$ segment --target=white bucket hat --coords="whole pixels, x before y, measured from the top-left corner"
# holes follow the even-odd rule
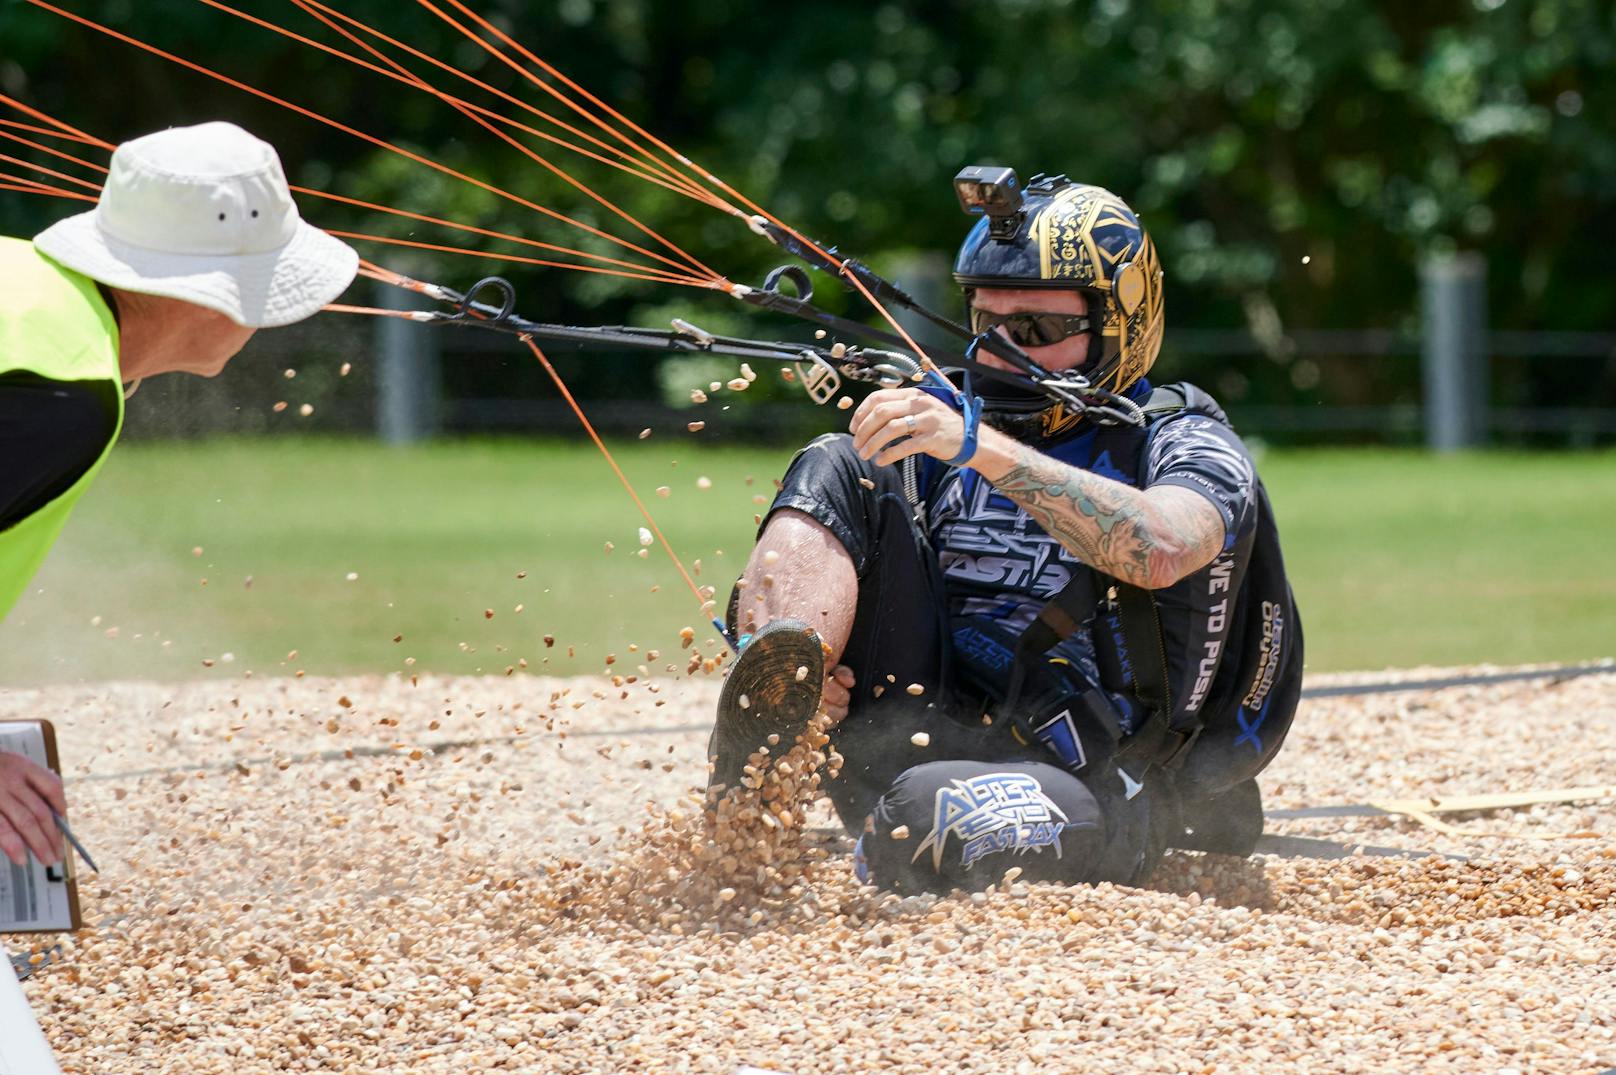
[[[60,221],[34,238],[36,248],[59,263],[113,288],[183,300],[220,312],[246,327],[278,327],[308,318],[337,297],[355,277],[358,258],[353,248],[301,220],[274,148],[232,123],[213,122],[161,131],[122,144],[114,151],[108,176],[95,209]]]

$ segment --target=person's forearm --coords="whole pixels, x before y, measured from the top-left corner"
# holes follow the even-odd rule
[[[983,428],[979,449],[969,465],[1027,512],[1029,516],[1082,561],[1106,574],[1144,588],[1161,588],[1210,563],[1222,546],[1222,524],[1214,508],[1198,494],[1176,487],[1142,490],[1057,461],[993,430]]]

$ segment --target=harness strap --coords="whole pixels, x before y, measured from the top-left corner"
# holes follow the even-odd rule
[[[1005,706],[1008,712],[1016,705],[1032,662],[1078,630],[1098,604],[1098,586],[1107,586],[1106,596],[1117,613],[1132,672],[1132,691],[1148,715],[1125,741],[1114,717],[1099,722],[1119,740],[1117,756],[1141,758],[1146,764],[1172,768],[1181,762],[1201,732],[1199,723],[1185,730],[1172,727],[1173,708],[1164,639],[1156,600],[1151,591],[1120,581],[1091,568],[1076,573],[1067,585],[1044,606],[1022,636],[1015,655]],[[1153,390],[1143,409],[1151,421],[1184,409],[1189,403],[1185,392],[1166,385]],[[1095,699],[1088,699],[1088,708],[1093,711]]]
[[[1092,571],[1078,571],[1070,580],[1042,609],[1022,634],[1017,646],[1004,705],[1005,713],[1012,712],[1019,701],[1028,671],[1034,661],[1058,643],[1076,632],[1096,604],[1095,575]]]
[[[1173,708],[1164,641],[1155,596],[1145,589],[1113,579],[1113,590],[1124,641],[1131,658],[1134,694],[1145,707],[1148,715],[1128,741],[1119,748],[1119,756],[1139,756],[1149,764],[1171,769],[1180,763],[1200,734],[1200,723],[1189,729],[1174,728],[1171,721]]]
[[[1153,595],[1145,589],[1116,580],[1110,580],[1112,591],[1116,596],[1117,608],[1124,638],[1132,660],[1134,694],[1152,711],[1171,712],[1172,704],[1164,643],[1157,604]]]

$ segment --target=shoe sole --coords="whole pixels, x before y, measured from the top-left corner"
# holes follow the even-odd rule
[[[773,735],[778,736],[778,751],[783,754],[803,731],[819,707],[824,675],[824,654],[817,634],[800,621],[776,620],[757,632],[738,657],[721,689],[716,721],[709,746],[709,759],[714,765],[708,789],[739,786],[749,757]],[[807,671],[799,680],[798,671],[805,667]]]

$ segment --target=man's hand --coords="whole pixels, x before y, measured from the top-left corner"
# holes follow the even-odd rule
[[[879,389],[865,398],[855,411],[849,426],[855,448],[860,457],[884,466],[916,454],[927,454],[945,462],[952,459],[961,451],[964,441],[964,419],[953,408],[929,393],[914,388]]]
[[[836,665],[825,678],[821,699],[823,708],[830,717],[832,725],[838,724],[847,716],[851,699],[851,689],[855,684],[855,677],[853,671],[845,665]]]
[[[66,811],[65,795],[59,777],[19,754],[0,752],[0,849],[13,864],[24,865],[29,851],[44,864],[54,865],[62,861],[62,840],[51,813],[52,809],[64,815]]]

